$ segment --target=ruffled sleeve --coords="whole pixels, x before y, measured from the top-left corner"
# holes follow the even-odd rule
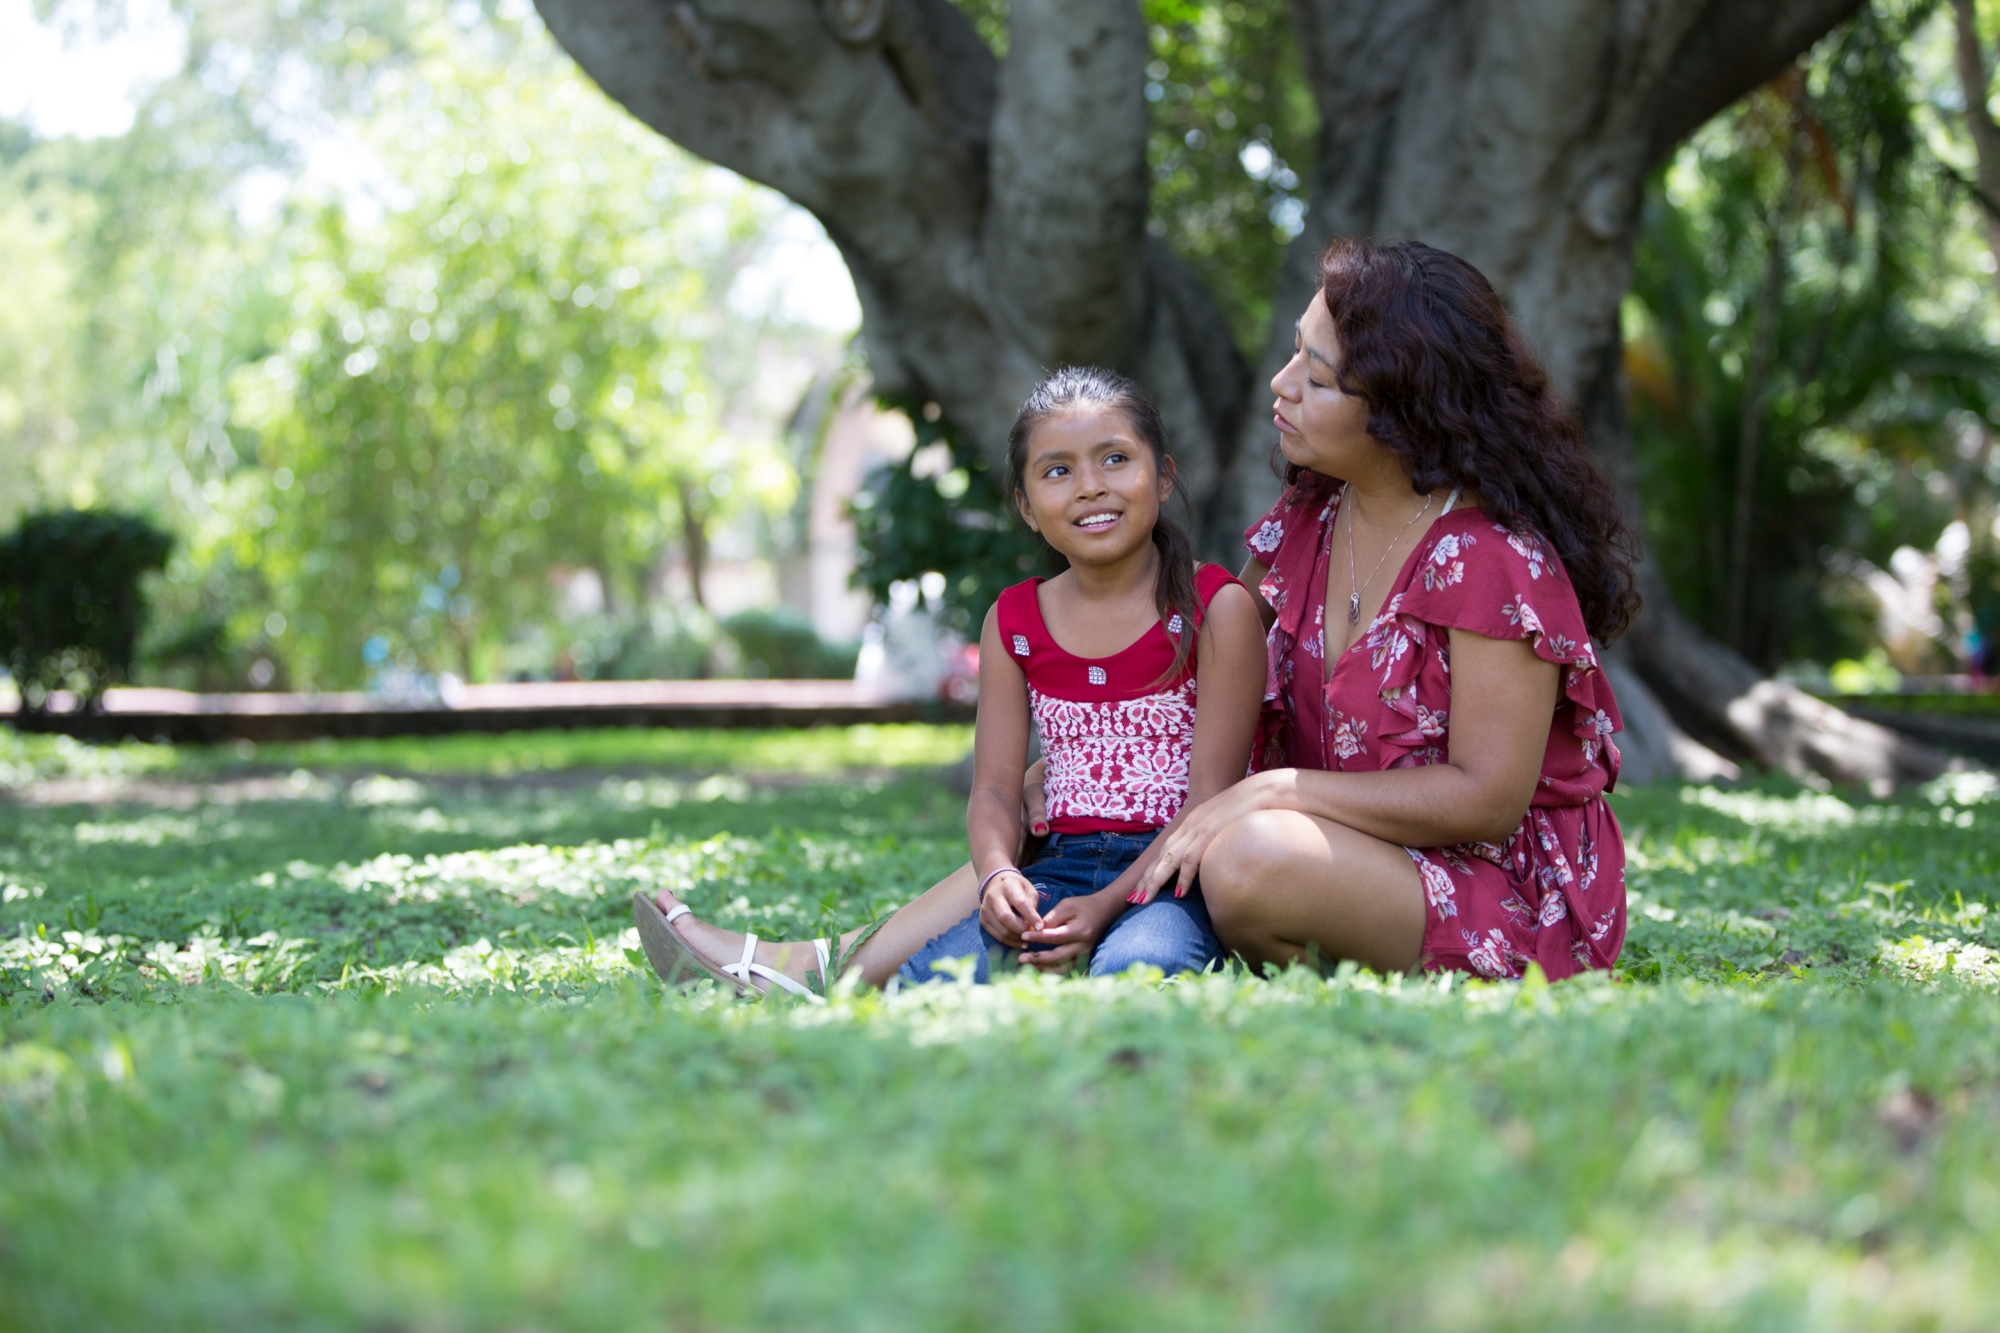
[[[1300,474],[1264,517],[1245,530],[1244,541],[1252,558],[1267,569],[1255,591],[1272,610],[1275,617],[1267,636],[1267,674],[1263,712],[1253,756],[1253,770],[1285,765],[1289,740],[1298,731],[1297,702],[1291,688],[1291,654],[1300,642],[1309,616],[1315,624],[1324,598],[1324,576],[1315,576],[1338,493],[1335,483],[1311,471]]]
[[[1565,804],[1611,786],[1620,762],[1610,736],[1623,727],[1615,699],[1598,661],[1577,598],[1561,561],[1538,535],[1510,532],[1481,510],[1466,510],[1438,522],[1417,550],[1412,578],[1369,628],[1368,651],[1384,702],[1410,724],[1403,735],[1382,739],[1411,747],[1435,746],[1445,734],[1446,719],[1417,688],[1427,658],[1449,673],[1449,629],[1464,629],[1492,638],[1526,640],[1541,659],[1561,667],[1567,726],[1560,717],[1552,735],[1536,803]]]
[[[1309,598],[1295,595],[1294,589],[1309,586],[1309,575],[1322,540],[1337,488],[1330,480],[1306,471],[1287,489],[1264,517],[1245,530],[1244,541],[1251,557],[1268,569],[1257,590],[1275,612],[1285,631],[1295,635]]]

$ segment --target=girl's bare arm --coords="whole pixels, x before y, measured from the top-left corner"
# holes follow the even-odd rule
[[[975,735],[973,787],[967,806],[967,832],[974,871],[982,882],[1014,864],[1021,837],[1022,792],[1031,722],[1024,674],[1002,643],[995,609],[990,609],[982,629],[979,662],[979,699]],[[1041,924],[1034,890],[1020,874],[999,874],[989,882],[981,918],[993,935],[1011,941],[1019,938],[1021,930]]]
[[[1252,557],[1247,559],[1238,575],[1239,580],[1250,591],[1264,631],[1267,632],[1276,619],[1276,612],[1264,599],[1260,591],[1262,581],[1269,571],[1269,567]]]

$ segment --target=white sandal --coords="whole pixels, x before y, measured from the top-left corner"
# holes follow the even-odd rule
[[[780,971],[754,961],[758,936],[746,932],[742,957],[737,963],[721,966],[720,971],[736,979],[741,987],[754,990],[753,975],[761,977],[789,992],[817,1004],[825,1003],[824,997],[795,981]],[[829,941],[816,938],[813,942],[822,984],[826,984],[831,965]],[[676,912],[668,914],[666,920],[670,923],[689,910],[682,904]]]
[[[813,1003],[824,1003],[823,997],[775,969],[755,961],[756,935],[746,935],[743,956],[737,963],[719,966],[708,961],[672,924],[693,911],[685,904],[677,904],[671,912],[662,912],[653,896],[640,892],[633,893],[634,916],[646,956],[658,976],[671,987],[684,984],[705,976],[736,988],[738,994],[766,994],[767,988],[758,986],[751,978],[759,977]],[[822,985],[830,984],[831,951],[828,939],[813,940]]]

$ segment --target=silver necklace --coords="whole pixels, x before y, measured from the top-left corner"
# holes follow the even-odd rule
[[[1366,584],[1356,582],[1354,529],[1357,518],[1350,513],[1348,541],[1350,558],[1350,595],[1347,619],[1350,625],[1359,624],[1361,592],[1364,588],[1371,585],[1374,579],[1379,573],[1389,554],[1412,525],[1428,511],[1432,497],[1427,495],[1423,507],[1404,526],[1384,551]],[[1350,488],[1349,484],[1344,484],[1341,497],[1343,510],[1347,504]]]

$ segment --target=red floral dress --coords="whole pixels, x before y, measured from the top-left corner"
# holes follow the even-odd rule
[[[1481,508],[1455,508],[1436,521],[1410,556],[1366,633],[1326,671],[1324,626],[1331,541],[1340,485],[1308,471],[1244,537],[1254,559],[1270,568],[1258,589],[1278,615],[1269,635],[1268,742],[1262,764],[1358,773],[1441,763],[1447,759],[1451,692],[1449,629],[1529,641],[1538,656],[1563,668],[1563,694],[1552,722],[1537,789],[1521,824],[1506,842],[1406,849],[1419,869],[1426,896],[1425,968],[1518,979],[1532,960],[1552,979],[1615,963],[1626,929],[1623,835],[1603,795],[1614,783],[1620,759],[1609,737],[1621,727],[1613,692],[1600,669],[1566,570],[1542,539],[1502,528]]]

